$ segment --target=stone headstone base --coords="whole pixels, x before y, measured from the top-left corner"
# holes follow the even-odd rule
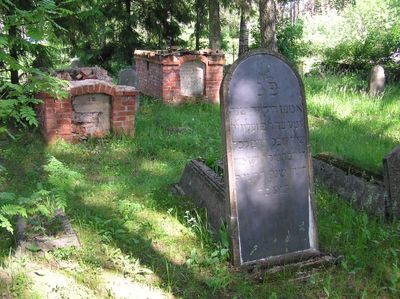
[[[225,210],[225,196],[223,179],[209,167],[199,160],[193,160],[188,163],[178,184],[173,185],[172,192],[178,195],[191,197],[197,207],[205,208],[207,212],[208,221],[216,234],[218,234],[220,227],[227,221],[226,216],[227,214]]]
[[[64,212],[60,211],[57,211],[55,217],[61,222],[62,228],[62,232],[58,237],[36,236],[31,239],[27,239],[26,232],[26,220],[23,218],[18,218],[17,222],[16,237],[16,254],[17,256],[33,248],[38,252],[45,252],[60,248],[64,248],[73,247],[80,248],[81,246],[79,240],[68,219]]]
[[[249,270],[250,275],[259,282],[263,282],[266,278],[272,275],[277,274],[284,271],[295,273],[293,278],[288,281],[299,283],[297,282],[304,282],[308,281],[311,277],[317,274],[320,268],[324,267],[337,265],[341,258],[342,257],[334,257],[333,255],[321,253],[321,254],[293,263],[271,267],[254,267]]]
[[[187,196],[191,198],[197,207],[206,209],[208,220],[216,236],[217,236],[222,224],[227,221],[226,217],[225,196],[223,178],[215,172],[203,162],[199,160],[192,160],[186,166],[179,183],[172,185],[172,192],[179,196]],[[274,266],[273,263],[266,267],[261,267],[253,265],[241,268],[249,271],[252,276],[257,280],[263,279],[266,274],[273,274],[290,269],[297,272],[295,281],[304,281],[311,277],[315,269],[323,266],[335,264],[337,259],[330,255],[317,252],[309,252],[298,259],[296,258],[297,262],[292,262],[288,259],[286,264],[282,264]]]
[[[338,194],[343,198],[349,201],[357,208],[364,210],[373,215],[384,217],[387,215],[386,204],[387,195],[383,183],[379,180],[368,180],[344,170],[326,161],[314,158],[313,161],[313,167],[316,180],[320,182],[324,185],[331,191]],[[172,186],[172,192],[178,195],[191,197],[196,206],[206,209],[209,222],[217,237],[222,224],[228,221],[227,216],[226,203],[223,178],[206,165],[201,160],[192,160],[186,166],[179,183]],[[286,261],[295,267],[299,267],[299,271],[308,265],[316,266],[332,263],[336,260],[333,256],[314,252],[306,255],[298,262],[292,263]],[[280,266],[273,267],[273,262],[268,269],[263,271],[271,272],[278,271]]]
[[[320,157],[316,158],[313,158],[313,168],[316,181],[322,183],[328,190],[337,194],[349,202],[358,209],[366,211],[369,214],[381,217],[386,217],[387,213],[387,196],[383,182],[379,178],[375,177],[364,178],[358,174],[350,171],[351,166],[345,167],[338,167],[335,162],[335,160]]]
[[[357,208],[366,211],[372,215],[383,217],[387,216],[387,196],[383,182],[378,178],[374,179],[372,178],[368,179],[361,177],[354,173],[342,169],[326,159],[317,158],[313,158],[313,169],[316,181],[321,183],[329,190],[339,195],[344,199],[351,203]],[[192,160],[186,166],[178,184],[173,185],[172,191],[178,195],[191,197],[197,207],[204,208],[207,210],[208,221],[217,234],[223,223],[227,221],[227,216],[224,186],[223,178],[200,160]],[[222,169],[223,165],[219,162],[218,166]]]

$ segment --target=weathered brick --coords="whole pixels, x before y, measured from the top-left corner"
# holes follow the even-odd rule
[[[200,61],[204,64],[205,70],[204,78],[205,92],[204,97],[208,97],[214,102],[219,102],[219,90],[223,77],[223,71],[224,55],[209,53],[208,55],[186,54],[182,54],[174,56],[176,54],[161,55],[154,52],[142,51],[135,52],[136,69],[139,79],[139,90],[143,93],[155,97],[161,97],[165,103],[178,103],[190,98],[182,96],[180,91],[181,85],[180,68],[183,63],[193,61]],[[208,86],[216,87],[211,91],[207,90]]]

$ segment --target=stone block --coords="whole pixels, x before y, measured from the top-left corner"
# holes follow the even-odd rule
[[[219,176],[211,169],[200,160],[191,160],[186,166],[178,184],[174,186],[174,191],[180,195],[185,195],[190,197],[197,207],[207,209],[207,218],[214,232],[217,234],[222,225],[228,222],[226,209],[224,185],[222,177]]]
[[[385,72],[383,67],[379,65],[373,67],[370,73],[369,78],[369,94],[374,97],[375,97],[383,93],[385,86]]]
[[[384,168],[384,177],[385,185],[388,195],[388,205],[389,215],[400,219],[400,145],[385,157],[383,162]]]

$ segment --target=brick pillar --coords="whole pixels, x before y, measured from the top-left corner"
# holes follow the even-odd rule
[[[223,78],[223,69],[224,59],[221,59],[214,61],[210,59],[208,62],[207,72],[206,77],[206,96],[207,100],[213,103],[219,103],[220,101],[220,88]]]
[[[138,94],[138,92],[135,88],[131,87],[123,86],[117,86],[115,90],[115,94],[112,100],[112,106],[111,127],[113,131],[118,134],[125,134],[130,136],[134,136],[134,131],[135,105]]]
[[[56,100],[50,95],[46,93],[39,93],[36,97],[42,100],[43,104],[37,107],[37,112],[39,121],[41,126],[41,130],[46,142],[50,143],[54,142],[58,138],[62,138],[66,140],[72,140],[71,131],[71,120],[72,112],[71,101],[70,99],[64,100]]]
[[[164,65],[162,68],[163,75],[162,82],[162,98],[164,103],[175,103],[179,102],[181,97],[180,92],[180,65],[177,64],[173,65]]]
[[[55,100],[54,102],[55,106],[56,124],[56,128],[55,132],[58,137],[65,140],[70,141],[72,140],[72,109],[71,98],[69,98],[65,100]]]

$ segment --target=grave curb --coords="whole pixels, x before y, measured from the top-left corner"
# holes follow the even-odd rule
[[[333,165],[319,159],[313,158],[312,162],[315,179],[318,182],[323,184],[328,190],[337,194],[348,201],[356,208],[367,211],[369,214],[381,217],[386,217],[387,213],[386,208],[387,194],[383,182],[377,181],[368,181],[352,174],[348,174],[343,170]],[[172,186],[172,192],[177,195],[191,197],[196,206],[207,210],[208,221],[216,234],[223,223],[228,221],[225,200],[224,180],[201,160],[196,159],[188,162],[182,174],[180,181]]]
[[[20,217],[17,218],[16,229],[16,245],[15,256],[18,256],[24,253],[28,250],[27,246],[34,246],[41,250],[39,251],[45,252],[60,248],[73,247],[80,248],[81,246],[80,242],[67,217],[63,211],[57,210],[54,217],[59,219],[62,225],[63,231],[60,237],[53,238],[49,238],[42,236],[35,236],[32,240],[28,240],[26,236],[26,221],[24,218]]]
[[[207,219],[210,224],[214,234],[218,238],[218,233],[220,228],[223,223],[228,221],[226,210],[224,184],[223,178],[216,173],[201,160],[197,159],[188,162],[178,183],[172,185],[171,188],[172,193],[178,196],[187,196],[191,198],[197,207],[207,209]],[[273,274],[284,270],[283,265],[296,270],[300,270],[306,267],[312,268],[335,264],[338,259],[332,255],[319,252],[320,251],[304,252],[298,256],[304,257],[292,263],[292,257],[290,256],[282,262],[271,262],[267,265],[263,264],[259,265],[252,263],[242,265],[240,269],[251,271],[255,269],[261,273],[268,274]]]
[[[364,210],[369,214],[386,218],[387,214],[387,194],[383,182],[379,181],[368,181],[362,178],[349,173],[327,162],[314,158],[313,159],[313,167],[315,179],[317,183],[322,183],[328,190],[337,194],[348,201],[355,207],[360,210]]]

